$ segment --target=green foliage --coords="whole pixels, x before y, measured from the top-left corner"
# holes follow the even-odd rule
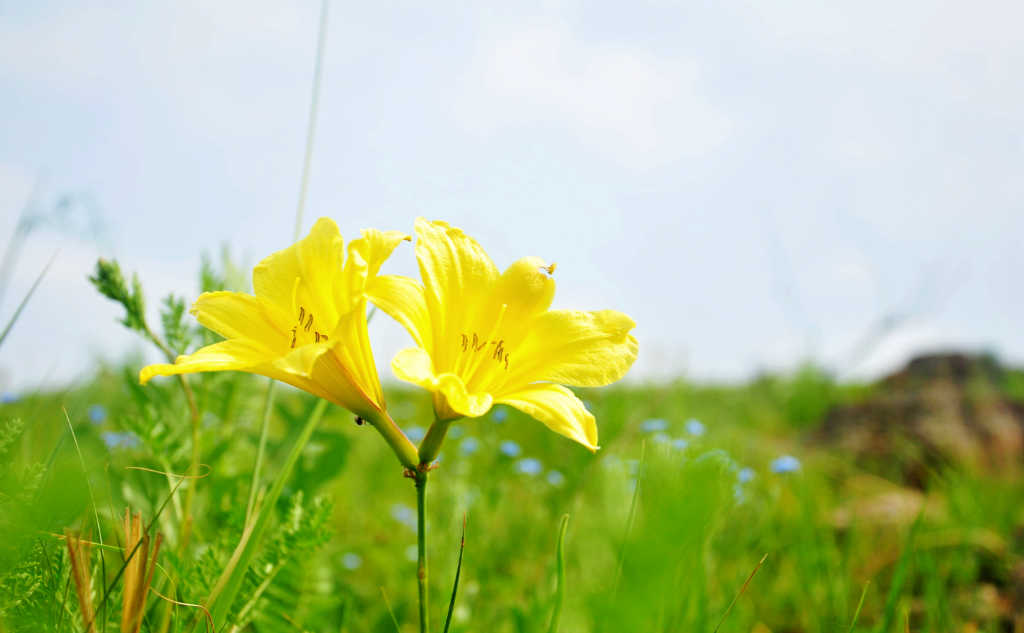
[[[210,292],[223,290],[244,291],[248,289],[247,273],[235,262],[227,245],[221,249],[217,264],[214,262],[214,258],[207,253],[203,253],[201,260],[200,275],[200,292]]]
[[[291,631],[300,623],[304,607],[301,599],[310,593],[306,586],[307,574],[313,566],[311,556],[329,540],[331,532],[329,523],[332,505],[321,497],[305,504],[302,491],[298,491],[289,502],[284,518],[257,561],[248,568],[243,586],[232,608],[231,619],[243,627],[253,622],[259,631]]]
[[[451,611],[450,633],[562,631],[711,631],[721,621],[721,633],[747,633],[758,626],[795,633],[901,631],[907,610],[914,631],[1009,630],[1016,570],[1024,563],[1024,481],[1016,468],[993,471],[959,464],[934,475],[924,493],[878,479],[854,466],[839,449],[803,441],[831,406],[863,397],[867,387],[839,383],[818,369],[805,368],[790,376],[764,376],[742,386],[637,385],[579,391],[600,424],[602,450],[592,455],[513,409],[453,424],[431,481],[428,510],[433,620],[444,623],[453,580],[459,572],[458,599]],[[140,387],[137,365],[99,372],[91,383],[61,394],[41,394],[0,406],[0,623],[2,631],[82,630],[61,535],[66,527],[89,536],[96,526],[86,482],[91,483],[106,547],[93,549],[94,600],[109,592],[102,619],[110,632],[119,628],[123,536],[119,522],[126,506],[150,520],[166,505],[152,527],[165,538],[152,588],[180,602],[205,605],[224,631],[394,631],[391,609],[403,632],[416,623],[415,543],[413,487],[373,429],[353,424],[351,414],[331,406],[310,426],[321,402],[301,392],[279,388],[271,411],[262,476],[257,478],[257,512],[247,516],[267,381],[235,372],[189,376],[200,418],[195,438],[180,381],[156,379]],[[179,297],[163,301],[161,337],[175,354],[215,338],[196,329]],[[100,263],[93,283],[126,308],[125,325],[144,326],[142,288],[125,282],[116,264]],[[201,609],[168,605],[152,593],[142,630],[172,633],[203,630]],[[418,391],[388,390],[389,409],[404,429],[431,421],[431,398]],[[208,262],[200,284],[208,291],[237,282]],[[768,464],[784,452],[801,458],[801,471],[775,475]],[[67,408],[86,464],[85,476],[67,431],[63,410]],[[571,534],[559,537],[557,559],[551,558],[562,515],[573,514]],[[191,488],[195,497],[189,540],[185,542],[185,500]],[[188,478],[194,447],[200,446],[203,478]],[[98,425],[83,415],[96,402],[109,413]],[[665,419],[664,431],[645,431],[646,418]],[[225,577],[231,584],[218,601],[208,597]],[[469,513],[464,556],[459,558],[463,516]],[[521,453],[513,458],[500,449],[503,441],[515,442]],[[765,553],[768,559],[741,596],[744,584]],[[694,435],[685,422],[701,419],[706,433]],[[1014,394],[1019,374],[1009,373],[1005,389]]]
[[[798,370],[788,381],[785,412],[788,420],[797,427],[807,427],[820,421],[826,412],[836,401],[834,381],[822,370],[811,365],[806,365]]]
[[[21,436],[24,429],[24,425],[20,418],[12,418],[5,421],[0,428],[0,478],[6,473],[8,460],[6,458],[13,445]]]
[[[190,345],[192,338],[192,327],[185,321],[186,305],[183,298],[170,294],[164,298],[161,313],[161,320],[163,328],[164,338],[169,348],[177,355],[182,354]]]
[[[149,330],[145,315],[145,301],[142,287],[137,275],[133,274],[130,288],[124,277],[117,260],[107,260],[102,258],[97,261],[95,273],[88,279],[102,295],[120,304],[125,310],[125,314],[121,321],[124,326],[144,334]]]

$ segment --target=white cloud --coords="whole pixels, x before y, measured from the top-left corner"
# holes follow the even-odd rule
[[[492,134],[536,127],[572,131],[582,146],[595,149],[621,165],[644,168],[686,157],[701,156],[721,144],[729,134],[731,122],[702,95],[700,66],[692,58],[661,58],[643,47],[585,40],[562,21],[500,29],[480,39],[478,58],[461,77],[456,98],[458,120],[480,133]]]

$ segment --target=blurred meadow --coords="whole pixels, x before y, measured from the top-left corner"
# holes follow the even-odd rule
[[[437,458],[426,506],[430,630],[460,632],[1024,633],[1024,302],[1019,291],[1024,103],[1019,6],[860,5],[639,3],[627,12],[612,3],[444,6],[242,3],[99,6],[47,2],[0,8],[0,88],[7,125],[0,132],[0,389],[0,632],[409,632],[418,630],[416,473],[404,470],[371,425],[335,404],[263,377],[228,370],[139,383],[140,368],[220,341],[187,311],[203,291],[253,292],[251,266],[299,238],[320,215],[335,218],[349,242],[363,226],[411,232],[415,216],[443,217],[476,236],[501,269],[527,254],[558,263],[556,307],[618,310],[634,318],[640,354],[626,378],[606,387],[573,389],[598,422],[600,450],[592,453],[507,404],[453,423]],[[394,379],[389,362],[409,338],[387,314],[369,309],[369,333],[390,416],[416,445],[436,418],[431,393]],[[385,272],[413,273],[413,248],[403,242]]]

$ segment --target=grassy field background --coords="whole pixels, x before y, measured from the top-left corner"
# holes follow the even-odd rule
[[[466,518],[464,558],[451,631],[548,631],[556,601],[556,548],[560,519],[569,514],[560,631],[904,631],[1020,631],[1021,556],[1024,551],[1024,482],[1017,471],[952,464],[930,471],[923,491],[866,471],[815,433],[829,407],[870,398],[872,386],[835,384],[825,373],[808,367],[790,376],[767,376],[739,386],[696,385],[685,381],[580,391],[599,422],[602,450],[593,455],[512,409],[498,407],[485,417],[455,425],[427,490],[433,626],[440,631],[454,580],[462,522]],[[209,475],[172,489],[179,479],[152,471],[188,473],[193,439],[179,383],[166,378],[140,388],[132,364],[100,369],[91,383],[65,392],[29,394],[0,406],[0,629],[7,631],[84,631],[64,537],[66,530],[96,543],[90,561],[97,630],[119,630],[122,596],[122,516],[129,507],[164,536],[152,589],[182,603],[205,603],[243,534],[268,381],[241,373],[191,376],[201,414],[201,460]],[[332,406],[318,425],[274,505],[270,523],[218,630],[283,631],[395,631],[415,630],[415,490],[384,443],[369,427],[355,425],[351,414]],[[316,401],[308,395],[278,386],[272,408],[261,490],[277,477]],[[198,608],[173,605],[151,592],[142,631],[200,631],[207,625]],[[388,394],[389,409],[414,440],[432,418],[428,394],[393,387]],[[191,536],[183,542],[186,487],[195,489]]]

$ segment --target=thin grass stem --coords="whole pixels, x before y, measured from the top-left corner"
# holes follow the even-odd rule
[[[767,552],[760,560],[751,572],[739,591],[734,597],[723,614],[720,620],[714,629],[714,633],[718,632],[720,628],[739,599],[745,592],[756,574],[764,563],[768,556]]]
[[[386,608],[395,627],[396,633],[401,633],[401,629],[384,587],[382,586],[380,589]]]
[[[275,381],[269,378],[267,385],[261,423],[261,429],[256,458],[254,467],[246,513],[246,524],[251,518],[259,485],[261,471],[265,455],[269,424],[273,404]]]
[[[612,587],[612,600],[616,596],[618,587],[623,569],[627,546],[629,541],[634,522],[641,490],[641,483],[643,478],[644,470],[646,446],[646,440],[641,443],[641,453],[638,465],[636,481],[636,485],[634,489],[627,521],[626,528],[619,554]]]
[[[848,629],[848,633],[853,633],[856,624],[864,604],[867,592],[870,584],[870,580],[865,582],[865,583],[857,606]]]
[[[453,585],[452,593],[445,621],[443,632],[448,633],[452,619],[457,592],[461,571],[465,542],[466,516],[464,513],[462,529],[456,573]]]
[[[308,187],[309,175],[315,135],[322,73],[322,65],[326,41],[329,0],[323,0],[321,4],[318,39],[312,91],[302,172],[299,198],[297,206],[294,234],[294,241],[298,240],[301,234],[302,222]]]
[[[51,257],[47,264],[42,270],[18,306],[0,335],[0,346],[6,338],[34,293],[48,272],[55,260],[59,251],[57,251]]]
[[[556,583],[555,602],[550,622],[548,629],[548,633],[557,633],[564,602],[565,590],[565,566],[564,543],[570,515],[566,514],[561,517],[558,536],[556,554]]]

